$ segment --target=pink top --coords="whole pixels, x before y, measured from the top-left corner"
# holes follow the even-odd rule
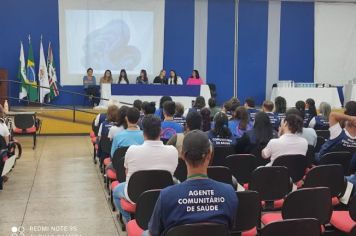
[[[201,85],[203,84],[203,80],[201,78],[195,79],[197,78],[190,77],[187,82],[186,84],[189,85]]]

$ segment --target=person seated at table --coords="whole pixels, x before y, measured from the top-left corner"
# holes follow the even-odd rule
[[[262,166],[266,165],[269,161],[262,158],[261,152],[266,146],[269,141],[273,138],[277,138],[278,134],[272,125],[269,118],[267,114],[263,112],[258,112],[255,117],[254,125],[252,130],[247,131],[241,138],[237,140],[236,147],[236,153],[241,154],[254,154],[257,158],[257,166]]]
[[[344,114],[337,112],[331,112],[329,117],[330,131],[330,139],[322,145],[320,152],[316,156],[316,163],[318,163],[324,154],[331,152],[340,151],[347,151],[353,154],[353,159],[356,158],[355,152],[356,152],[356,101],[350,101],[346,103],[345,108]]]
[[[119,133],[127,129],[126,115],[129,108],[128,106],[121,106],[118,111],[117,120],[111,128],[109,129],[108,138],[111,140]]]
[[[271,101],[264,101],[262,107],[262,111],[266,113],[268,116],[274,129],[277,130],[279,129],[280,121],[280,120],[277,114],[273,112],[274,106],[273,102]]]
[[[123,68],[120,72],[118,82],[118,84],[129,84],[129,82],[126,70],[124,69]]]
[[[236,142],[236,138],[233,135],[228,127],[228,119],[227,115],[221,112],[220,112],[215,115],[214,120],[214,127],[209,131],[207,131],[208,136],[211,142],[214,147],[226,147],[235,146]]]
[[[114,204],[123,216],[123,220],[126,224],[131,218],[130,214],[122,209],[120,202],[122,198],[126,200],[131,201],[128,195],[127,189],[130,178],[135,172],[145,170],[162,170],[169,171],[173,176],[178,164],[178,153],[175,147],[163,144],[160,140],[161,125],[161,121],[157,116],[149,115],[143,119],[143,131],[144,141],[142,145],[135,144],[130,146],[126,152],[124,165],[126,169],[126,181],[120,184],[114,188],[113,193]]]
[[[215,98],[209,98],[208,103],[210,111],[210,115],[211,119],[212,120],[217,113],[221,111],[220,106],[219,108],[216,104],[216,102]]]
[[[262,157],[265,159],[271,159],[267,166],[272,166],[274,160],[281,156],[286,155],[306,155],[308,147],[308,143],[305,138],[299,136],[298,133],[302,132],[303,125],[303,121],[301,117],[295,114],[290,114],[289,115],[287,111],[286,118],[281,122],[281,126],[279,132],[279,138],[270,140],[267,145],[262,151]]]
[[[202,79],[200,77],[198,70],[193,70],[192,73],[191,77],[189,77],[186,84],[189,85],[203,85],[204,83]]]
[[[179,158],[182,158],[182,146],[184,137],[189,131],[196,130],[200,130],[202,125],[202,118],[201,114],[195,111],[192,111],[192,112],[188,114],[186,118],[186,122],[184,128],[184,133],[180,133],[175,135],[171,137],[167,143],[167,145],[173,145],[177,149],[179,156]]]
[[[162,139],[165,143],[166,142],[173,136],[178,133],[183,133],[183,126],[179,124],[174,121],[173,117],[175,113],[175,103],[172,101],[167,101],[163,104],[163,108],[164,120],[161,124],[161,141]]]
[[[314,146],[315,147],[317,143],[317,136],[316,131],[312,128],[307,128],[303,127],[302,130],[302,132],[298,133],[297,134],[302,137],[306,139],[308,143],[308,145]],[[288,114],[294,114],[298,116],[300,116],[301,119],[304,119],[301,112],[295,108],[291,108],[285,113]]]
[[[168,79],[167,80],[167,84],[172,85],[183,85],[183,82],[181,77],[179,75],[178,77],[175,70],[170,70],[170,74]]]
[[[142,124],[143,119],[149,115],[154,115],[155,111],[156,111],[155,102],[148,102],[146,101],[142,103],[142,106],[141,113],[143,113],[143,116],[140,117],[138,124],[141,130],[143,129]]]
[[[140,77],[139,75],[136,79],[136,84],[148,84],[149,80],[148,82],[147,71],[143,69],[142,69],[140,73]]]
[[[301,101],[297,101],[295,105],[295,108],[300,111],[301,114],[303,118],[303,126],[306,127],[308,126],[308,118],[306,117],[306,113],[305,109],[306,107],[305,102],[300,100]]]
[[[128,108],[127,112],[126,113],[126,117],[127,129],[117,134],[114,138],[112,144],[111,152],[111,156],[112,158],[114,154],[116,150],[117,149],[123,147],[128,147],[132,145],[139,145],[143,143],[144,139],[143,134],[138,125],[138,121],[140,116],[140,112],[135,108],[131,107],[133,108]]]
[[[312,118],[309,123],[309,128],[313,128],[316,130],[328,130],[329,128],[329,116],[331,112],[331,105],[325,102],[321,102],[319,106],[319,108],[320,114]]]
[[[173,119],[176,122],[184,127],[185,125],[186,120],[184,116],[184,110],[185,112],[184,105],[182,103],[178,102],[176,102],[175,105],[176,106],[175,113]]]
[[[165,235],[170,228],[181,225],[199,223],[214,223],[226,225],[230,230],[234,225],[238,203],[238,199],[234,190],[231,185],[215,181],[208,178],[207,171],[210,162],[212,158],[212,152],[209,140],[204,132],[198,130],[194,130],[186,134],[183,142],[182,153],[187,166],[188,177],[186,181],[182,183],[168,187],[162,190],[157,201],[152,215],[148,225],[148,230],[142,235],[150,235],[152,236]],[[205,204],[180,204],[182,199],[194,202],[206,201],[206,198],[219,199],[223,199],[223,201],[216,202],[212,202]],[[187,206],[195,207],[194,211],[187,212]]]
[[[161,120],[164,120],[163,109],[163,104],[167,101],[173,101],[171,97],[169,96],[162,96],[160,100],[159,107],[157,110],[156,108],[155,115],[161,118]]]
[[[160,74],[154,78],[153,84],[167,84],[166,74],[166,70],[164,69],[163,68],[160,72]]]
[[[102,78],[101,76],[100,83],[101,84],[112,84],[113,82],[113,80],[111,70],[106,70],[103,76]]]
[[[287,107],[286,99],[283,97],[279,96],[277,97],[276,97],[274,102],[275,106],[275,114],[277,114],[280,120],[284,119],[285,117],[285,115]]]
[[[309,127],[308,126],[312,118],[313,119],[316,115],[317,117],[317,111],[315,105],[315,101],[313,99],[309,98],[308,98],[305,103],[305,116],[306,122],[305,127]]]
[[[211,130],[212,127],[211,112],[209,108],[203,108],[200,112],[200,113],[202,117],[202,125],[201,130],[204,132]]]
[[[244,133],[252,129],[253,127],[253,122],[250,121],[249,115],[246,108],[242,106],[241,106],[237,108],[236,109],[231,120],[228,123],[228,127],[235,138],[241,138]]]
[[[259,112],[259,110],[255,108],[255,99],[251,97],[249,97],[245,99],[245,101],[244,105],[247,110],[248,113],[251,121],[254,121],[254,117],[257,112]]]
[[[83,77],[83,84],[86,95],[88,95],[89,101],[90,101],[94,104],[91,105],[95,105],[99,104],[100,100],[100,96],[99,89],[96,85],[96,79],[94,75],[93,74],[93,70],[92,68],[88,68],[87,71],[87,75]]]

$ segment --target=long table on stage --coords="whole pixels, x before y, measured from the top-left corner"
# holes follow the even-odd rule
[[[158,85],[150,84],[152,85],[134,84],[125,85],[121,84],[101,84],[101,97],[107,99],[114,99],[118,101],[132,104],[134,100],[139,99],[143,101],[156,102],[157,107],[159,105],[159,101],[162,96],[171,96],[175,102],[179,102],[183,104],[185,108],[190,108],[193,100],[198,96],[203,96],[207,102],[210,97],[211,97],[210,90],[208,85],[195,86],[181,85]],[[106,107],[108,102],[109,101],[102,100],[99,107]]]
[[[285,98],[287,102],[287,107],[294,107],[296,102],[300,100],[304,101],[309,98],[313,98],[315,100],[316,106],[318,108],[321,102],[326,102],[330,104],[332,108],[341,108],[341,103],[340,98],[337,87],[325,88],[300,88],[296,87],[292,88],[278,87],[272,88],[271,99],[273,102],[276,97],[281,96]]]

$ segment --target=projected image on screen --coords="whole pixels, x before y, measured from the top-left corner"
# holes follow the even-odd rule
[[[149,74],[153,72],[153,49],[154,45],[153,38],[154,17],[153,12],[137,11],[121,11],[85,10],[68,10],[65,12],[66,18],[66,26],[67,56],[69,73],[74,74],[81,73],[91,66],[98,73],[102,73],[107,69],[111,69],[114,73],[118,73],[123,67],[131,74],[138,74],[141,68],[145,68]]]

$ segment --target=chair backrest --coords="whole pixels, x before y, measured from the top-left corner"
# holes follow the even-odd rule
[[[231,146],[227,147],[214,147],[213,157],[212,159],[211,166],[226,166],[226,157],[230,155],[235,154],[235,147]]]
[[[328,130],[316,130],[317,137],[318,136],[323,137],[325,139],[329,139],[330,137],[330,131]]]
[[[240,184],[249,183],[251,176],[252,172],[256,169],[256,158],[254,155],[250,154],[235,154],[226,157],[226,164],[229,168],[232,174],[237,180]]]
[[[354,195],[350,201],[349,206],[349,213],[351,218],[355,221],[356,221],[356,195]]]
[[[229,235],[228,229],[227,229],[225,225],[219,224],[200,223],[198,224],[188,224],[174,227],[168,230],[168,231],[165,236],[183,236],[181,235],[188,236],[196,236],[200,235],[209,236],[225,236]]]
[[[148,225],[156,203],[160,193],[160,190],[149,190],[144,192],[143,192],[138,199],[136,207],[135,218],[138,225],[141,229],[146,230],[148,229]]]
[[[307,154],[306,152],[307,163],[307,167],[313,166],[312,165],[315,158],[315,147],[312,145],[308,145]]]
[[[103,155],[108,156],[110,156],[111,150],[112,141],[106,136],[102,136],[101,138],[100,136],[100,141],[99,143],[101,151],[102,151]]]
[[[208,175],[209,178],[219,182],[224,182],[222,183],[231,184],[233,187],[232,176],[232,175],[229,169],[230,168],[228,168],[224,166],[209,166],[207,171]]]
[[[326,187],[330,188],[331,197],[337,197],[341,196],[344,192],[346,187],[346,181],[343,173],[343,169],[341,165],[320,165],[322,166],[317,166],[313,168],[308,172],[304,181],[303,188]]]
[[[273,162],[273,166],[282,166],[287,167],[289,174],[289,176],[293,179],[291,180],[295,183],[299,181],[304,177],[305,171],[307,167],[307,160],[306,156],[302,155],[285,155],[279,157]]]
[[[113,157],[112,158],[112,163],[113,167],[115,170],[117,179],[120,183],[125,182],[126,178],[125,167],[124,168],[125,155],[129,147],[123,147],[116,149],[116,150]]]
[[[140,195],[144,192],[148,190],[162,189],[171,185],[173,185],[173,181],[172,176],[169,171],[161,170],[145,170],[141,171],[138,171],[132,174],[132,175],[129,180],[127,189],[128,195],[133,202],[137,202],[138,199]]]
[[[320,228],[320,224],[318,220],[317,219],[309,218],[304,218],[302,219],[291,219],[279,221],[276,221],[266,225],[261,231],[261,236],[274,236],[278,235],[299,236],[301,235],[306,236],[317,236],[321,235]]]
[[[321,157],[319,164],[322,165],[335,164],[339,164],[343,167],[344,175],[346,176],[350,175],[350,165],[352,157],[352,154],[349,152],[343,151],[339,151],[341,152],[333,152],[327,153]]]
[[[275,166],[272,167],[259,167],[252,173],[251,180],[249,184],[249,189],[258,192],[261,200],[269,201],[273,201],[281,199],[285,197],[291,190],[291,183],[287,167]]]
[[[331,217],[332,211],[332,206],[330,190],[325,187],[318,187],[316,188],[310,188],[300,189],[296,191],[290,193],[285,200],[282,209],[282,215],[283,219],[313,218],[317,219],[320,224],[325,224],[329,222]]]
[[[14,124],[17,128],[22,129],[27,129],[32,127],[35,126],[35,120],[36,122],[35,115],[31,114],[18,114],[14,116]]]
[[[181,182],[185,181],[187,178],[187,167],[185,161],[183,159],[179,158],[178,160],[178,164],[176,170],[174,174],[174,178],[175,177]]]
[[[319,136],[317,136],[317,143],[314,150],[315,150],[315,153],[318,153],[320,150],[322,146],[326,141],[327,140],[323,137]]]
[[[249,230],[255,227],[257,227],[259,221],[261,209],[261,203],[258,192],[253,191],[241,191],[243,192],[238,192],[236,193],[238,198],[239,204],[237,211],[236,218],[235,216],[236,221],[232,230],[234,232],[241,232]]]

